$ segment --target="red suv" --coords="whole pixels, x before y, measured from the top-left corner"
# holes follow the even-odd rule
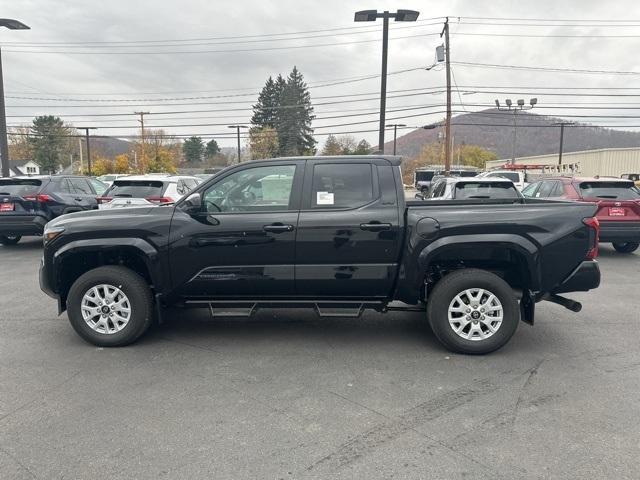
[[[600,224],[600,242],[611,242],[617,251],[623,253],[632,253],[640,246],[640,190],[635,186],[633,181],[611,177],[582,178],[578,177],[554,177],[542,179],[526,187],[522,192],[525,197],[546,199],[582,201],[595,203],[599,206],[596,216]]]

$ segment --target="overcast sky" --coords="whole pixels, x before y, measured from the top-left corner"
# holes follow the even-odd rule
[[[401,8],[420,10],[419,23],[391,23],[388,72],[417,69],[389,76],[388,122],[418,126],[441,120],[444,95],[438,87],[446,85],[442,64],[429,71],[418,68],[432,66],[444,15],[451,17],[451,55],[454,62],[640,73],[640,3],[633,1],[604,2],[595,0],[551,1],[404,1],[200,0],[113,0],[3,1],[1,15],[29,24],[31,31],[0,30],[8,121],[10,125],[27,124],[35,114],[58,114],[78,126],[99,126],[98,134],[119,136],[137,133],[135,111],[149,111],[145,124],[178,135],[214,135],[222,146],[233,146],[226,124],[247,123],[258,92],[268,75],[287,74],[295,64],[308,82],[318,118],[314,123],[320,146],[324,141],[323,133],[374,130],[353,135],[377,144],[377,119],[382,23],[353,23],[353,12],[363,9],[394,10]],[[640,106],[640,77],[633,74],[554,72],[453,64],[454,79],[463,92],[454,96],[454,111],[480,111],[496,99],[538,97],[536,112],[631,129],[640,124],[640,119],[569,117],[573,115],[640,115],[640,110],[615,108]],[[374,77],[363,81],[326,85],[365,76]],[[486,20],[469,17],[498,17],[510,20]],[[567,93],[589,93],[594,96],[563,96]],[[578,109],[573,107],[611,107],[616,109]],[[488,92],[475,94],[479,86]],[[512,19],[542,19],[521,22]],[[558,20],[554,26],[544,19]],[[94,116],[117,113],[121,116]],[[186,112],[166,115],[160,112]]]

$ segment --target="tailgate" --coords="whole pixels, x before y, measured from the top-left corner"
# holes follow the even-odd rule
[[[33,200],[28,200],[23,197],[15,195],[0,194],[0,217],[15,215],[23,215],[33,213],[35,212],[36,202]]]
[[[597,203],[598,208],[596,216],[602,221],[640,221],[640,201],[628,200],[624,201],[616,200],[602,200]]]

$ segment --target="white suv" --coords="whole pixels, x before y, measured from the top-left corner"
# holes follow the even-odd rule
[[[477,174],[477,178],[498,177],[505,178],[512,181],[518,190],[521,191],[529,184],[527,181],[527,177],[525,173],[520,171],[510,170],[493,170],[491,171],[483,172],[478,175]]]
[[[189,192],[202,182],[200,178],[190,176],[149,174],[147,175],[129,176],[114,180],[113,184],[104,192],[103,196],[97,198],[99,209],[106,209],[130,207],[152,206],[173,203]]]

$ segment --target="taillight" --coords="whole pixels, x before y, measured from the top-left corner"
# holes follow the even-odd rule
[[[49,195],[43,194],[39,194],[35,195],[27,195],[23,197],[26,200],[35,201],[43,203],[48,202],[53,200]]]
[[[589,227],[590,233],[589,238],[590,242],[588,251],[585,258],[591,260],[597,258],[598,254],[599,235],[600,227],[599,220],[595,217],[583,218],[583,223]]]
[[[151,202],[160,204],[165,203],[172,203],[173,201],[174,200],[168,197],[156,196],[149,196],[151,197],[146,197],[146,200]]]
[[[102,196],[100,197],[96,197],[96,200],[98,204],[108,203],[109,202],[113,199],[112,197]]]

